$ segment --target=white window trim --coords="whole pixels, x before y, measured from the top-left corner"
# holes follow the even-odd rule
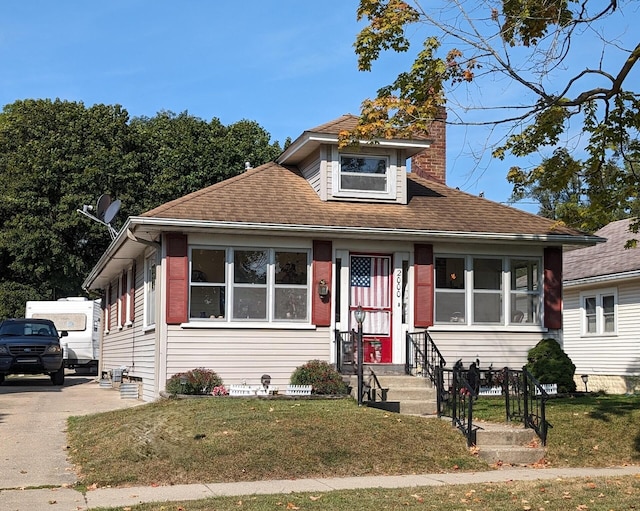
[[[538,271],[537,293],[528,291],[527,295],[537,295],[537,305],[538,309],[537,322],[533,323],[527,323],[513,322],[511,318],[511,296],[514,291],[511,287],[511,260],[525,260],[536,261],[541,269],[542,258],[534,256],[475,254],[443,253],[434,253],[434,263],[437,258],[453,258],[464,259],[465,286],[464,290],[465,296],[465,317],[463,322],[435,322],[434,328],[466,328],[470,326],[477,330],[495,331],[507,328],[520,330],[529,329],[539,330],[543,324],[543,271]],[[502,261],[502,290],[475,290],[473,286],[473,260],[478,258],[487,259],[498,259]],[[478,323],[474,321],[474,297],[475,293],[499,294],[502,298],[501,323],[484,322]],[[435,287],[435,264],[434,267],[434,307],[437,307],[436,292],[460,292],[455,290],[439,289]],[[434,320],[437,315],[434,309]]]
[[[117,294],[116,311],[117,329],[120,330],[123,328],[123,299],[123,291],[124,285],[122,272],[118,277],[117,286]]]
[[[158,278],[157,271],[158,264],[157,263],[157,252],[154,252],[146,255],[144,261],[144,322],[143,322],[145,330],[150,330],[154,328],[156,324],[157,318],[155,318],[153,323],[149,323],[149,306],[156,308],[156,303],[157,297],[154,291],[154,303],[150,303],[149,292],[150,283],[148,276],[151,261],[156,265],[156,283]],[[156,293],[157,291],[157,285],[156,287]]]
[[[607,288],[588,291],[584,291],[580,293],[580,308],[581,336],[590,338],[599,337],[606,337],[617,336],[618,314],[618,295],[617,288]],[[612,332],[604,332],[604,315],[602,303],[604,297],[613,295],[614,303],[614,328]],[[596,332],[588,332],[587,317],[587,313],[584,301],[588,298],[595,298],[596,302]]]
[[[231,247],[198,245],[190,245],[188,253],[189,259],[189,286],[188,323],[181,325],[196,328],[219,327],[250,328],[307,329],[314,327],[311,323],[312,319],[312,263],[311,250],[306,247],[251,247],[235,246]],[[191,277],[192,253],[193,249],[214,250],[220,250],[225,252],[225,309],[223,318],[203,318],[191,317]],[[266,251],[268,256],[267,283],[258,287],[266,288],[266,307],[267,319],[237,318],[233,317],[234,292],[236,288],[252,288],[251,284],[234,284],[234,256],[236,251]],[[275,291],[277,287],[285,287],[289,285],[275,285],[275,256],[275,252],[292,252],[307,253],[307,285],[293,285],[289,287],[307,288],[307,301],[306,305],[307,317],[303,320],[288,320],[274,319]]]
[[[371,153],[350,153],[338,151],[334,153],[334,158],[332,162],[332,193],[333,197],[340,198],[382,199],[389,200],[395,200],[397,197],[396,185],[398,168],[394,161],[393,155],[390,152],[377,154]],[[341,189],[341,160],[342,156],[350,157],[383,158],[387,161],[386,184],[386,191],[382,192],[378,191],[357,190],[347,189],[345,190]]]

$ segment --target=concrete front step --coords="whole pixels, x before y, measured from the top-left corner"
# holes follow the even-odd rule
[[[476,432],[476,446],[480,458],[492,464],[527,465],[535,464],[543,459],[546,454],[545,448],[541,446],[539,438],[532,429],[527,429],[519,425],[483,423],[473,424],[480,427]]]
[[[387,391],[384,394],[387,405],[377,397],[375,406],[399,413],[403,414],[420,415],[431,415],[435,414],[437,410],[436,397],[436,392],[430,381],[426,378],[403,375],[376,374],[381,387]],[[357,376],[352,375],[349,382],[356,397],[357,387]],[[367,383],[369,379],[369,375],[366,371],[364,377],[364,382]]]

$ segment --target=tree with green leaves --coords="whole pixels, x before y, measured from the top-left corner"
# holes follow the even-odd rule
[[[360,70],[369,71],[383,51],[410,52],[415,39],[422,47],[411,56],[413,63],[390,84],[380,89],[375,98],[363,101],[360,124],[354,132],[342,134],[344,144],[361,139],[405,137],[428,132],[432,121],[446,105],[449,124],[484,126],[503,131],[503,136],[492,143],[494,157],[503,158],[508,154],[518,157],[564,148],[573,153],[583,150],[585,157],[573,169],[580,168],[579,180],[590,200],[585,214],[592,215],[616,202],[620,204],[637,199],[640,180],[638,136],[640,125],[640,98],[637,92],[627,88],[628,78],[640,58],[640,47],[632,24],[638,13],[637,3],[632,1],[558,0],[472,0],[429,2],[394,0],[360,0],[357,17],[367,23],[357,36],[355,46]],[[513,168],[508,177],[516,187],[525,183],[545,188],[551,183],[555,190],[570,187],[573,176],[570,171],[548,176],[558,168],[553,165],[543,165],[534,169]],[[615,187],[604,194],[604,182]]]
[[[129,215],[137,215],[161,204],[243,172],[246,160],[256,166],[274,159],[281,151],[278,142],[271,143],[269,134],[255,122],[243,120],[226,127],[217,119],[207,122],[185,113],[160,112],[156,117],[129,119],[128,113],[120,106],[95,105],[88,108],[82,103],[57,100],[23,100],[5,106],[0,115],[0,318],[23,316],[26,300],[51,300],[66,296],[82,295],[81,283],[110,243],[110,234],[104,226],[78,213],[85,204],[93,206],[101,195],[106,193],[123,203],[119,215],[113,222],[116,229]]]

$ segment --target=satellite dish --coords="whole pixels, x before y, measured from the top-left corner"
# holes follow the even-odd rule
[[[118,212],[120,208],[121,204],[121,200],[116,200],[109,205],[104,214],[104,221],[105,223],[110,224],[110,223]]]
[[[98,219],[107,223],[109,222],[105,220],[105,215],[107,210],[111,204],[111,196],[108,194],[104,194],[99,197],[97,203],[96,214]]]

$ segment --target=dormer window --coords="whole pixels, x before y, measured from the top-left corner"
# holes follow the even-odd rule
[[[372,199],[396,199],[395,193],[396,169],[391,163],[389,155],[350,154],[340,153],[336,163],[333,181],[333,197]]]

